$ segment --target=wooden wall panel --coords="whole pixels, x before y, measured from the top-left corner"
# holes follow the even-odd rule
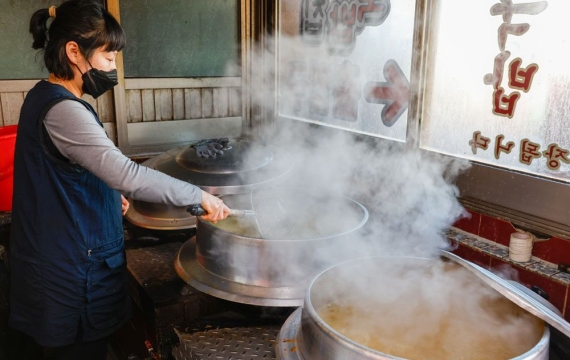
[[[239,87],[206,87],[208,88],[142,89],[131,89],[126,91],[126,111],[128,123],[193,119],[232,117],[241,116],[241,96]],[[17,124],[20,110],[27,91],[0,92],[0,126]],[[84,95],[83,99],[92,105],[99,115],[100,120],[104,123],[115,122],[114,115],[114,101],[112,92],[107,92],[97,99],[93,99],[90,95]]]
[[[212,117],[216,118],[223,117],[227,117],[229,113],[229,109],[228,90],[227,88],[213,88],[213,115]]]
[[[128,123],[181,120],[212,118],[220,118],[241,116],[242,107],[240,87],[207,87],[205,88],[177,88],[169,89],[165,88],[149,89],[130,89],[126,91]]]
[[[173,89],[172,92],[172,104],[173,112],[172,116],[173,120],[180,120],[184,119],[185,112],[184,108],[185,104],[184,99],[184,89]]]
[[[242,111],[242,107],[241,96],[240,88],[229,88],[228,90],[229,106],[229,116],[241,116]]]
[[[16,125],[18,123],[21,107],[28,91],[12,91],[0,93],[0,126]],[[95,99],[88,95],[83,96],[82,99],[89,103],[94,108],[98,115],[102,123],[114,123],[114,117],[113,96],[112,92],[107,92],[97,99]],[[30,81],[24,81],[22,86],[26,85]]]
[[[185,99],[185,117],[188,119],[197,119],[202,117],[202,110],[201,93],[201,89],[184,89]]]
[[[204,88],[201,93],[202,99],[202,117],[204,118],[208,118],[212,117],[213,113],[213,92],[212,88]]]
[[[114,123],[114,113],[113,98],[114,96],[112,91],[108,91],[100,96],[96,101],[97,105],[96,110],[99,118],[102,123]]]
[[[143,108],[141,96],[141,90],[127,90],[126,93],[127,122],[130,123],[142,122],[143,118]]]
[[[22,105],[24,100],[24,92],[8,92],[6,93],[0,93],[0,100],[2,104],[2,112],[3,124],[4,126],[15,125],[18,123],[20,111]]]
[[[141,92],[143,111],[142,110],[143,116],[143,121],[155,121],[156,119],[155,115],[154,96],[154,91],[152,90],[142,90]]]
[[[23,101],[29,90],[37,84],[38,80],[0,80],[0,126],[16,125],[19,120],[20,111]]]
[[[155,100],[156,121],[163,120],[172,120],[172,89],[159,89],[155,91],[154,95]]]
[[[207,122],[218,121],[222,123],[227,122],[227,118],[232,118],[231,132],[236,132],[237,118],[242,117],[241,78],[230,78],[170,79],[127,79],[124,103],[118,106],[124,106],[124,117],[121,121],[127,124],[145,122],[162,122],[192,120],[200,120],[196,124],[196,130],[203,130]],[[35,85],[38,80],[1,80],[0,85],[0,126],[5,126],[17,124],[22,103],[29,89]],[[118,129],[116,120],[115,97],[111,91],[94,100],[89,94],[83,97],[97,112],[111,138],[117,143]]]

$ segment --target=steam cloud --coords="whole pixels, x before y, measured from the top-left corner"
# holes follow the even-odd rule
[[[332,246],[312,244],[302,251],[283,249],[275,253],[263,253],[258,260],[252,257],[252,249],[242,252],[220,248],[220,253],[210,255],[223,257],[223,262],[236,269],[246,280],[262,276],[264,280],[255,285],[263,286],[268,278],[280,286],[299,286],[307,283],[322,270],[348,259],[367,256],[409,256],[432,257],[437,255],[441,249],[448,249],[450,244],[443,234],[458,218],[467,214],[458,201],[458,190],[454,183],[455,177],[470,166],[467,162],[424,151],[396,141],[374,138],[331,127],[319,126],[292,119],[278,118],[273,122],[264,117],[275,109],[271,105],[277,92],[279,110],[288,113],[296,110],[301,116],[306,109],[298,109],[299,96],[311,97],[316,90],[310,83],[316,76],[295,78],[277,71],[287,71],[287,66],[276,66],[269,59],[276,59],[272,40],[267,48],[257,50],[253,58],[254,71],[248,85],[252,100],[253,120],[258,141],[280,146],[295,165],[292,173],[278,186],[297,189],[303,202],[296,209],[288,209],[288,216],[296,221],[300,219],[323,228],[338,228],[339,221],[351,226],[355,223],[354,214],[345,213],[344,203],[338,200],[345,196],[362,204],[369,211],[369,221],[358,231],[354,231]],[[309,56],[317,57],[325,69],[334,69],[341,59],[316,50],[310,54],[299,48],[297,39],[279,37],[279,50],[285,59],[305,59]],[[320,82],[331,83],[334,71],[325,71],[318,76]],[[275,78],[281,79],[284,85],[275,88]],[[261,110],[269,105],[269,111],[263,114]],[[301,208],[310,212],[296,213]],[[363,292],[369,286],[363,283]],[[313,193],[314,197],[302,194]]]
[[[373,138],[329,127],[318,126],[295,120],[277,118],[274,124],[268,121],[260,134],[261,140],[284,148],[295,164],[294,173],[281,185],[296,188],[313,190],[318,193],[328,192],[332,197],[345,196],[362,203],[371,214],[364,233],[360,231],[359,236],[346,244],[353,254],[355,250],[360,254],[432,256],[449,245],[442,233],[460,217],[468,215],[457,200],[458,190],[454,183],[457,176],[469,167],[467,162],[420,150],[395,141]],[[309,78],[290,78],[283,63],[277,69],[264,59],[275,58],[272,41],[267,49],[259,49],[254,57],[255,71],[249,87],[253,100],[252,108],[267,106],[276,91],[273,81],[278,77],[283,83],[278,90],[278,109],[287,113],[296,107],[299,96],[310,97],[314,91]],[[309,56],[306,49],[299,49],[297,40],[281,36],[279,40],[279,51],[285,59],[303,59]],[[310,56],[318,56],[320,64],[329,64],[320,77],[333,76],[333,70],[340,60],[322,51],[315,50]],[[334,254],[318,253],[319,258],[335,258]],[[291,273],[289,269],[282,272],[284,277]],[[263,119],[258,119],[256,125],[263,124]],[[329,84],[334,80],[321,79]],[[334,249],[342,253],[346,249]]]
[[[318,58],[320,64],[329,64],[321,74],[307,74],[308,78],[290,76],[278,71],[284,71],[283,62],[276,68],[273,62],[266,60],[275,58],[275,50],[271,41],[268,49],[259,49],[253,61],[255,70],[249,84],[258,140],[284,148],[295,164],[294,171],[281,185],[318,194],[329,193],[330,202],[317,195],[318,201],[325,201],[330,213],[342,213],[343,208],[334,208],[340,204],[337,200],[341,195],[357,201],[366,207],[370,215],[368,222],[360,231],[351,233],[341,245],[315,249],[292,258],[283,254],[251,262],[251,253],[229,253],[224,255],[235,268],[248,267],[254,274],[261,263],[271,267],[271,275],[278,278],[275,283],[298,286],[301,278],[308,284],[322,270],[345,260],[372,256],[436,258],[441,249],[449,249],[450,244],[443,234],[458,218],[468,215],[458,200],[459,191],[454,184],[455,178],[469,167],[468,162],[426,151],[395,141],[369,137],[332,127],[318,126],[301,121],[277,118],[274,122],[265,120],[266,115],[256,111],[272,103],[274,94],[278,94],[278,110],[304,117],[308,109],[299,106],[298,98],[317,95],[313,82],[332,82],[326,79],[343,60],[321,51],[297,47],[298,40],[279,37],[280,59]],[[445,318],[449,298],[454,298],[454,304],[461,304],[482,311],[485,303],[500,298],[496,292],[472,280],[474,276],[466,271],[460,274],[453,286],[441,290],[423,289],[423,280],[433,276],[431,284],[442,285],[447,281],[442,270],[420,273],[401,281],[395,278],[389,281],[397,292],[387,292],[370,283],[371,277],[352,276],[348,279],[339,278],[340,286],[350,285],[352,294],[366,294],[389,303],[391,293],[413,296],[416,291],[424,294],[430,312],[386,314],[374,312],[374,305],[366,301],[366,312],[372,321],[392,316],[394,321],[410,325],[411,330],[424,315],[437,327],[438,317]],[[484,327],[487,317],[469,318],[474,327]],[[520,326],[516,320],[506,325],[513,337]],[[326,223],[328,211],[313,214]],[[306,198],[302,206],[310,209],[312,199]],[[485,300],[471,298],[474,292],[479,292]],[[326,123],[330,119],[316,115],[319,121]],[[331,283],[332,298],[339,296]],[[415,327],[417,332],[428,331],[426,327]],[[314,271],[307,270],[307,264],[314,264]],[[362,83],[367,79],[356,77],[355,81]],[[282,86],[275,88],[275,79],[279,80]],[[366,94],[360,94],[362,103]],[[396,273],[397,269],[384,269]]]

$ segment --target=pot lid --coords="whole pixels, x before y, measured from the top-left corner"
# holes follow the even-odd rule
[[[260,146],[254,143],[247,141],[237,141],[221,150],[222,154],[213,157],[200,157],[196,149],[191,145],[182,149],[174,158],[168,158],[167,161],[158,161],[155,167],[155,169],[168,174],[172,169],[173,164],[186,168],[189,172],[193,172],[213,174],[233,174],[260,169],[270,164],[274,159],[274,149],[266,146]]]
[[[503,279],[489,271],[475,264],[447,251],[442,251],[442,256],[460,264],[473,273],[487,284],[496,290],[504,296],[522,308],[534,315],[540,318],[558,330],[566,336],[570,338],[570,323],[560,316],[560,312],[549,303],[539,296],[530,290],[516,282]]]
[[[219,195],[248,193],[253,187],[262,187],[276,184],[289,173],[293,165],[292,158],[288,157],[284,149],[244,139],[206,139],[171,149],[144,162],[141,165],[157,170],[180,180],[191,183],[212,194]],[[129,199],[130,206],[125,216],[127,220],[139,227],[158,230],[176,230],[196,227],[196,218],[188,213],[185,207],[170,206]],[[207,142],[214,142],[223,140],[222,153],[207,157],[199,157],[196,144]]]
[[[194,143],[175,148],[148,160],[142,164],[181,180],[189,182],[211,193],[219,195],[224,194],[235,194],[247,192],[253,187],[272,182],[289,172],[292,167],[292,160],[286,156],[284,149],[243,139],[229,139],[229,146],[223,149],[223,153],[212,157],[199,157]]]

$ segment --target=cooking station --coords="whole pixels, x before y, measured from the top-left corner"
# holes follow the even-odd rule
[[[189,214],[190,208],[175,208],[133,201],[125,222],[126,253],[131,282],[130,290],[134,305],[133,318],[113,339],[113,346],[119,357],[175,359],[211,358],[226,359],[253,359],[258,358],[288,360],[321,359],[323,346],[335,358],[389,359],[381,354],[366,355],[367,349],[342,337],[336,339],[335,332],[314,325],[321,321],[315,309],[323,309],[347,296],[339,293],[324,301],[318,293],[329,286],[330,278],[343,279],[342,272],[319,279],[348,260],[359,257],[357,253],[347,252],[345,243],[365,231],[370,212],[361,204],[351,199],[330,197],[320,209],[323,199],[310,192],[276,186],[292,172],[292,164],[283,161],[282,165],[276,166],[282,150],[241,139],[224,139],[225,151],[210,158],[198,157],[198,150],[191,146],[178,147],[145,161],[143,165],[164,171],[173,176],[195,182],[218,194],[231,209],[242,209],[252,215],[232,217],[213,225]],[[538,343],[524,355],[541,359],[561,359],[561,334],[570,332],[569,324],[561,319],[557,309],[530,291],[514,287],[491,273],[450,253],[443,252],[442,259],[469,270],[511,301],[553,325],[545,328]],[[360,270],[353,280],[367,274],[388,274],[399,266],[398,257],[383,258],[382,263],[394,262],[394,266],[371,270]],[[413,261],[404,267],[412,269],[419,263],[439,264],[431,259],[403,257],[402,261]],[[274,222],[263,220],[264,212],[275,213],[282,210],[286,216]],[[314,213],[325,214],[329,221],[322,224],[302,208],[309,208]],[[308,298],[307,289],[312,279],[325,269],[310,288],[322,289]],[[419,269],[412,273],[416,279],[430,270]],[[330,254],[318,262],[314,254],[323,253]],[[331,288],[351,289],[352,282]],[[235,175],[252,171],[259,172],[254,176]],[[378,288],[394,288],[394,285],[379,283]],[[359,290],[353,289],[347,293],[358,294]],[[279,228],[283,221],[289,226]],[[400,295],[409,299],[414,295]]]
[[[270,359],[275,358],[274,347],[278,331],[285,320],[294,308],[261,307],[227,301],[196,290],[184,282],[178,275],[173,266],[176,255],[193,231],[187,231],[174,237],[167,235],[161,237],[154,234],[128,240],[126,249],[129,272],[131,276],[131,294],[133,298],[134,315],[132,321],[122,329],[114,340],[114,347],[123,359],[134,353],[142,359],[149,357],[145,341],[150,341],[154,354],[159,354],[162,359],[193,359],[206,358],[212,353],[230,359],[235,352],[247,358],[260,357]]]
[[[134,305],[134,316],[130,323],[125,326],[113,340],[113,347],[120,359],[135,354],[141,359],[161,358],[166,359],[205,359],[209,358],[224,359],[277,359],[276,350],[283,352],[281,359],[298,359],[287,354],[295,351],[295,331],[299,325],[300,307],[257,306],[221,299],[197,290],[189,285],[177,274],[174,266],[176,259],[189,241],[195,241],[195,229],[171,232],[150,231],[125,224],[125,232],[127,236],[126,249],[129,272],[131,276],[131,293]],[[552,326],[548,360],[564,360],[568,353],[568,340]]]
[[[118,86],[90,102],[97,111],[107,134],[120,151],[143,165],[192,184],[223,199],[234,214],[214,224],[201,220],[199,203],[178,207],[130,199],[123,225],[133,317],[111,338],[109,360],[257,359],[318,360],[456,359],[462,357],[445,351],[479,355],[469,359],[570,360],[570,279],[569,142],[568,68],[561,59],[566,58],[568,1],[552,0],[520,4],[509,0],[459,1],[451,0],[227,0],[148,2],[133,0],[105,0],[106,7],[120,21],[130,42],[117,60]],[[34,1],[24,0],[6,5],[7,18],[18,19],[6,37],[11,54],[0,55],[0,126],[17,125],[23,98],[44,73],[30,73],[30,57],[13,44],[28,43],[28,28],[21,28],[22,13],[38,6]],[[0,351],[6,342],[9,282],[8,243],[11,212],[0,212],[0,321]],[[513,234],[520,235],[519,247],[510,246]],[[6,65],[23,63],[19,72]]]
[[[163,358],[185,359],[211,352],[227,353],[228,359],[235,353],[275,358],[274,345],[279,329],[289,315],[302,303],[309,276],[346,257],[346,253],[341,256],[329,256],[326,261],[315,262],[311,254],[320,251],[330,251],[338,247],[365,224],[368,218],[368,211],[356,201],[343,198],[309,200],[317,196],[300,189],[266,187],[277,183],[291,171],[291,162],[284,159],[282,150],[241,139],[226,140],[226,147],[221,154],[209,158],[197,157],[198,151],[190,146],[179,147],[147,160],[143,164],[190,182],[221,196],[230,208],[251,210],[254,215],[227,219],[214,225],[189,215],[186,208],[177,208],[132,201],[125,225],[127,263],[132,281],[131,292],[135,308],[133,322],[117,337],[121,345],[138,332],[138,356],[149,348],[141,347],[145,340],[150,340],[149,347]],[[295,209],[295,217],[277,220],[291,222],[284,233],[275,221],[262,219],[264,214],[282,211],[288,216],[286,209]],[[320,213],[332,205],[341,212],[328,211],[327,221],[316,219],[314,213]],[[306,228],[307,221],[311,224],[309,231],[299,231]],[[273,202],[280,205],[279,209],[272,209]],[[226,326],[222,332],[214,330]],[[130,352],[123,348],[124,356]],[[299,204],[308,205],[300,209]]]
[[[249,218],[228,219],[229,223],[212,224],[190,216],[186,208],[166,208],[134,202],[124,224],[125,244],[134,317],[111,339],[113,355],[119,359],[258,359],[298,360],[338,358],[371,359],[389,359],[393,357],[374,352],[370,355],[368,349],[333,332],[333,328],[315,326],[321,322],[316,310],[328,302],[312,295],[306,298],[308,283],[321,272],[358,255],[344,252],[337,257],[327,256],[324,262],[316,262],[313,254],[338,248],[365,229],[369,218],[369,211],[355,200],[332,197],[326,205],[330,222],[320,223],[303,212],[303,207],[312,209],[321,214],[326,213],[316,205],[322,201],[316,194],[276,186],[279,182],[270,179],[282,179],[292,168],[287,164],[272,178],[263,178],[258,183],[267,183],[261,191],[271,191],[270,201],[277,201],[286,209],[296,209],[301,216],[279,220],[293,222],[294,237],[290,239],[275,237]],[[153,167],[168,163],[164,169],[181,178],[192,177],[194,169],[184,172],[186,164],[202,164],[200,177],[207,168],[212,186],[232,209],[258,210],[255,216],[262,216],[252,194],[259,188],[239,181],[255,177],[240,176],[229,180],[229,174],[238,172],[243,162],[219,160],[237,158],[230,149],[216,159],[192,159],[195,153],[186,145],[147,160],[142,164]],[[560,319],[557,309],[534,294],[523,292],[504,284],[497,289],[510,300],[553,325],[545,328],[539,342],[525,355],[540,359],[562,360],[567,354],[567,339],[564,334],[569,332],[568,323]],[[445,258],[472,270],[478,277],[489,278],[488,285],[503,284],[499,278],[452,254],[446,254]],[[228,144],[236,144],[235,151],[265,146],[233,138]],[[328,288],[319,274],[316,288]],[[382,274],[390,272],[384,269],[358,273]],[[216,171],[215,162],[220,161],[226,171]],[[271,163],[272,159],[253,169],[261,169]],[[254,151],[258,160],[265,151]],[[215,183],[221,173],[225,182]],[[419,269],[414,276],[427,272]],[[348,283],[339,288],[351,289]],[[9,225],[9,214],[3,222]],[[323,348],[328,349],[329,355],[322,353]],[[227,172],[229,162],[234,169]],[[311,197],[316,197],[320,201],[312,202]],[[334,280],[344,276],[333,275]],[[331,225],[341,223],[341,228]],[[377,285],[382,289],[392,287]],[[335,214],[334,208],[342,210]]]

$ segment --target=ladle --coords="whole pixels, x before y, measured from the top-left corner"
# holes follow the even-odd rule
[[[189,206],[187,210],[191,215],[195,216],[199,216],[206,215],[207,211],[199,204],[195,204],[190,206]],[[255,212],[253,210],[237,209],[231,209],[229,215],[227,216],[236,217],[242,217],[250,215],[255,215]]]
[[[253,210],[237,209],[231,209],[228,216],[241,218],[247,216],[253,216],[257,228],[262,238],[287,238],[293,236],[294,232],[294,228],[291,220],[287,215],[286,211],[283,207],[280,202],[276,201],[275,204],[271,203],[271,205],[262,207],[262,212],[257,212]],[[194,216],[199,216],[206,215],[208,212],[199,204],[195,204],[188,207],[187,211]]]

